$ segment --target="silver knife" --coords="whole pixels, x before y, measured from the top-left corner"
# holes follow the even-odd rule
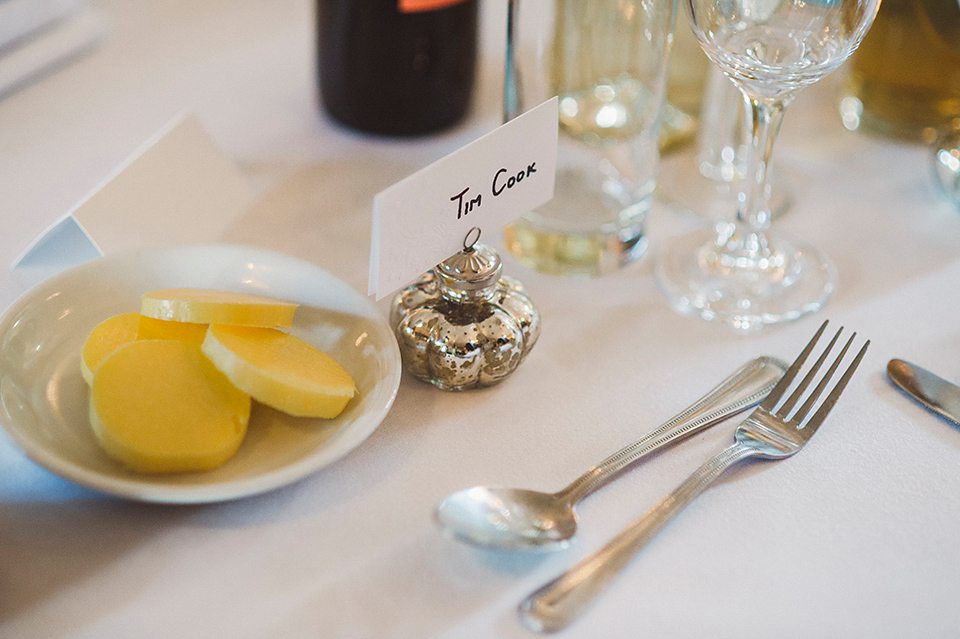
[[[904,391],[927,408],[960,425],[960,387],[959,387],[920,367],[899,359],[891,359],[887,366],[887,373],[891,380]]]

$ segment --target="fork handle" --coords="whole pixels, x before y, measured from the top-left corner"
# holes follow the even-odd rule
[[[524,625],[537,632],[552,632],[562,629],[578,617],[639,550],[645,546],[664,526],[729,467],[747,458],[758,455],[757,450],[738,443],[727,448],[705,463],[661,501],[604,546],[553,580],[531,594],[520,604],[518,612]]]
[[[612,478],[615,474],[654,451],[703,430],[751,407],[766,397],[787,369],[787,364],[776,358],[761,355],[742,366],[709,392],[683,411],[640,439],[608,457],[555,495],[572,506]]]

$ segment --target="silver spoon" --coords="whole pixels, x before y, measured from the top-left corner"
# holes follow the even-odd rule
[[[759,357],[749,362],[685,410],[639,440],[615,453],[558,492],[548,493],[530,490],[478,486],[456,492],[444,499],[436,509],[436,518],[443,529],[459,539],[480,547],[501,550],[556,550],[568,547],[577,529],[577,516],[575,510],[577,503],[629,465],[657,449],[706,428],[756,404],[770,391],[786,370],[786,363],[771,357]]]

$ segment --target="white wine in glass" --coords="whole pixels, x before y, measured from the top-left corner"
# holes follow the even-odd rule
[[[874,20],[880,0],[683,0],[690,13],[691,25],[707,56],[739,87],[746,101],[745,126],[749,136],[746,177],[742,182],[735,219],[718,222],[714,227],[676,238],[663,251],[657,264],[658,281],[672,306],[682,312],[725,323],[743,331],[794,319],[822,308],[835,286],[836,272],[831,262],[816,249],[770,228],[769,179],[773,148],[785,108],[798,90],[819,80],[842,64],[858,45]]]
[[[510,77],[505,93],[509,113],[527,109],[557,95],[560,132],[554,199],[521,217],[504,229],[505,248],[522,264],[541,272],[569,276],[597,276],[613,272],[644,256],[648,243],[645,231],[645,217],[652,203],[659,156],[660,121],[665,99],[669,52],[677,0],[512,0],[516,33],[515,46],[508,44],[508,53],[514,52],[516,65],[507,64]]]

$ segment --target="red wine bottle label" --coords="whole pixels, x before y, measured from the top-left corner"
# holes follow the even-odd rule
[[[410,13],[435,10],[445,8],[462,2],[465,0],[398,0],[398,8],[401,13]]]

